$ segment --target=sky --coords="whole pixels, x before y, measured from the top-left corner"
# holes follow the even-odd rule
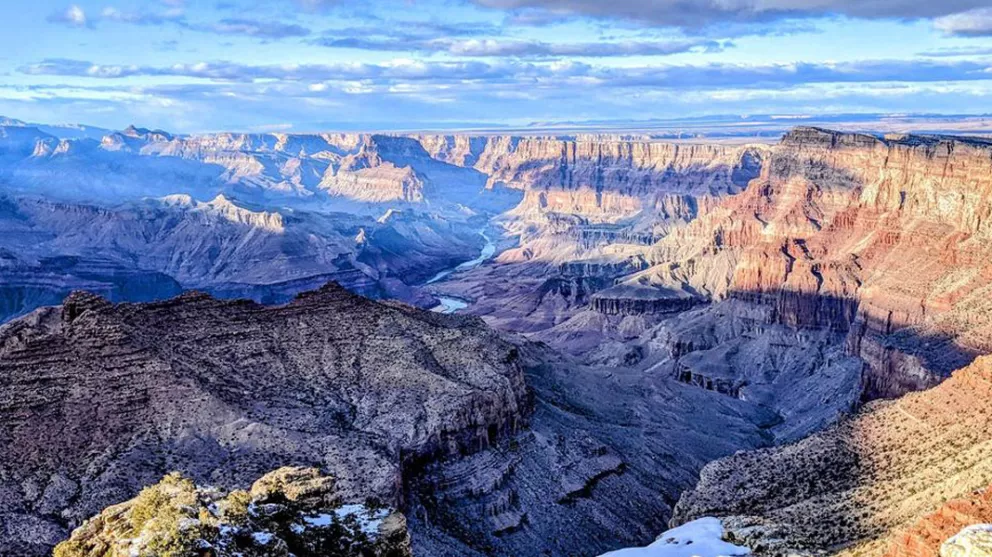
[[[718,115],[876,113],[982,114],[992,112],[992,0],[220,0],[2,0],[0,12],[0,114],[32,122],[86,124],[119,129],[132,123],[176,132],[448,129],[529,125],[535,123],[634,121]]]

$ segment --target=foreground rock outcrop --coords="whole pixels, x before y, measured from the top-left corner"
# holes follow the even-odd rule
[[[247,301],[220,301],[196,292],[158,303],[114,305],[93,294],[74,293],[59,307],[42,309],[0,328],[0,508],[5,549],[29,556],[44,552],[67,534],[67,529],[106,506],[127,499],[171,470],[179,470],[201,484],[243,488],[276,465],[319,465],[335,477],[341,496],[353,500],[375,497],[394,508],[402,503],[403,469],[410,461],[476,452],[525,425],[531,404],[517,350],[475,319],[439,316],[399,305],[382,305],[329,285],[283,306],[266,307]]]
[[[984,557],[992,555],[992,524],[977,524],[966,527],[942,544],[940,551],[940,557]]]
[[[200,487],[178,474],[170,474],[157,484],[145,488],[132,500],[109,507],[74,530],[70,538],[55,547],[54,557],[128,557],[135,554],[153,557],[172,557],[261,555],[273,557],[318,557],[332,555],[347,557],[413,557],[403,515],[387,509],[358,503],[344,504],[335,489],[334,479],[320,474],[317,469],[286,467],[267,474],[255,482],[250,489],[226,493],[214,488]]]

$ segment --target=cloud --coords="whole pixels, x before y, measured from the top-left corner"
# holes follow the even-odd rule
[[[549,75],[547,68],[528,64],[491,64],[467,61],[455,62],[425,62],[404,60],[381,64],[348,63],[322,64],[250,65],[224,61],[211,63],[179,64],[168,66],[104,65],[74,59],[49,59],[40,63],[20,68],[20,72],[31,75],[52,75],[70,77],[85,77],[101,79],[118,79],[134,77],[175,77],[196,78],[217,81],[247,82],[258,80],[302,81],[357,80],[371,79],[382,80],[462,80],[495,79],[544,75]]]
[[[584,42],[578,43],[549,43],[541,41],[493,39],[439,39],[412,41],[393,38],[380,39],[351,37],[343,39],[320,39],[314,42],[322,46],[337,48],[350,48],[374,51],[401,52],[444,53],[464,57],[507,57],[530,58],[567,57],[665,56],[689,52],[719,52],[732,45],[725,41],[701,40]]]
[[[63,11],[57,12],[50,15],[47,19],[49,22],[62,24],[74,27],[88,27],[92,24],[88,19],[84,11],[80,6],[73,4],[68,7]]]
[[[145,26],[159,26],[172,25],[193,31],[223,35],[234,35],[264,39],[278,39],[308,36],[312,30],[297,24],[292,24],[271,20],[263,20],[241,17],[231,17],[208,23],[194,22],[188,21],[183,8],[184,2],[180,0],[163,0],[168,9],[161,11],[124,11],[114,7],[106,7],[96,17],[88,18],[81,8],[75,5],[71,6],[64,12],[56,13],[49,17],[49,21],[80,27],[93,27],[97,24],[108,22],[112,23]]]
[[[242,18],[227,18],[213,24],[189,26],[193,29],[227,35],[238,35],[270,39],[278,39],[294,37],[308,36],[311,32],[308,28],[295,24],[289,24],[273,21],[264,21]]]
[[[986,7],[953,14],[936,19],[934,23],[935,28],[949,35],[979,37],[992,36],[992,7]]]
[[[520,26],[541,27],[566,23],[570,22],[574,19],[574,15],[567,12],[563,12],[538,9],[520,9],[512,12],[504,18],[504,25],[513,26]]]
[[[697,28],[720,23],[769,21],[788,18],[832,16],[837,15],[856,18],[879,19],[902,19],[935,18],[987,6],[987,0],[947,0],[939,2],[912,0],[703,0],[696,1],[676,0],[519,0],[471,0],[480,6],[506,10],[543,10],[559,14],[563,13],[589,17],[635,21],[643,24]]]
[[[939,58],[954,57],[992,56],[992,47],[950,47],[921,52],[918,56]]]
[[[126,12],[112,7],[108,7],[103,9],[98,20],[137,25],[146,25],[151,26],[172,23],[177,23],[181,24],[185,21],[183,9],[176,7],[161,13],[143,12]]]
[[[961,84],[878,84],[802,85],[780,89],[711,89],[647,88],[622,91],[593,87],[580,96],[570,87],[520,86],[511,82],[499,84],[473,82],[457,87],[411,83],[402,88],[346,82],[313,89],[303,82],[273,83],[222,82],[138,87],[120,83],[92,86],[25,86],[0,85],[0,113],[16,113],[23,119],[35,121],[56,120],[85,121],[106,127],[123,127],[133,122],[178,132],[251,130],[275,123],[292,123],[295,131],[402,129],[448,129],[534,122],[642,120],[718,114],[827,114],[839,112],[918,112],[977,113],[986,110],[989,86],[980,82]]]
[[[134,77],[183,77],[225,82],[249,82],[264,80],[306,83],[360,81],[375,85],[411,82],[444,84],[455,83],[464,88],[467,82],[523,86],[550,87],[586,91],[591,88],[650,88],[680,90],[733,88],[742,89],[783,89],[807,84],[896,82],[907,83],[988,81],[992,76],[989,64],[975,61],[915,60],[886,60],[834,63],[667,65],[624,67],[596,66],[574,61],[543,63],[515,61],[454,61],[450,62],[401,60],[377,64],[344,63],[328,64],[253,65],[230,62],[217,62],[163,66],[103,65],[73,59],[50,59],[19,69],[24,74],[115,79]]]

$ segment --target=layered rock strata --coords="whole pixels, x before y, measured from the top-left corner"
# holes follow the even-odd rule
[[[92,294],[75,293],[60,307],[43,309],[0,328],[0,494],[6,549],[30,556],[46,551],[80,520],[132,495],[170,470],[180,470],[199,482],[232,487],[244,486],[276,464],[319,465],[336,477],[341,496],[363,500],[370,495],[396,507],[402,502],[403,470],[411,461],[477,452],[525,425],[531,404],[516,350],[472,318],[444,317],[403,306],[378,304],[331,285],[279,307],[263,307],[247,301],[221,301],[193,292],[165,302],[114,305]]]

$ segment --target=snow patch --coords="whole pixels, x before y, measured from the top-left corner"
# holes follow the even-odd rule
[[[306,517],[303,519],[307,526],[319,528],[327,527],[336,522],[340,522],[349,518],[354,518],[362,532],[370,536],[378,534],[382,521],[390,514],[387,509],[371,510],[360,504],[348,504],[335,509],[332,514],[324,513]]]
[[[272,533],[266,532],[256,532],[252,534],[252,536],[254,542],[259,545],[265,545],[269,544],[272,540],[274,536]]]
[[[638,548],[627,548],[607,553],[599,557],[732,557],[750,554],[749,548],[734,545],[723,540],[723,526],[718,518],[705,517],[667,531],[660,535],[655,542],[646,547]]]

